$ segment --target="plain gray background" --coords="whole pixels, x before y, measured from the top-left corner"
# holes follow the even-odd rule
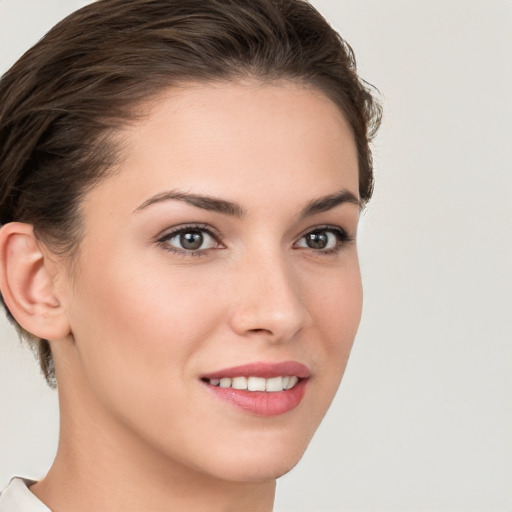
[[[508,0],[314,0],[314,4],[355,48],[361,75],[380,89],[385,107],[384,124],[375,145],[376,194],[363,220],[360,241],[365,300],[363,320],[341,389],[302,463],[279,482],[276,511],[510,512],[512,508],[512,235],[512,2]],[[51,463],[57,440],[57,406],[55,393],[46,388],[30,351],[20,348],[13,329],[2,319],[0,326],[0,489],[13,474],[41,478]],[[0,0],[0,72],[4,71],[60,18],[88,2],[75,0]]]

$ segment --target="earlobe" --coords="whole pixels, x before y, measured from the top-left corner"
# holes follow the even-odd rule
[[[50,270],[50,263],[34,234],[33,227],[29,224],[14,222],[4,225],[0,230],[0,289],[6,304],[16,321],[27,331],[37,337],[49,340],[56,340],[65,337],[69,332],[69,324],[56,289],[55,277]]]

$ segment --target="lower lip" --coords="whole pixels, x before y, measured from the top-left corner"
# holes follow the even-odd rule
[[[230,388],[223,388],[205,383],[208,389],[219,398],[244,411],[256,415],[266,417],[281,415],[286,413],[296,408],[302,400],[306,391],[307,379],[300,379],[298,383],[291,389],[283,391],[273,392],[264,392],[241,390]]]

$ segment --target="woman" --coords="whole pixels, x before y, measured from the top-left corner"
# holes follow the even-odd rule
[[[102,0],[80,10],[61,22],[5,75],[0,84],[0,217],[1,291],[8,314],[24,337],[38,347],[42,370],[50,384],[58,387],[61,418],[59,449],[48,475],[37,483],[15,478],[0,497],[0,510],[91,510],[272,510],[276,479],[296,465],[330,404],[341,379],[360,319],[362,294],[355,238],[360,210],[371,197],[373,180],[369,143],[379,121],[379,107],[358,77],[351,50],[312,7],[301,0]]]

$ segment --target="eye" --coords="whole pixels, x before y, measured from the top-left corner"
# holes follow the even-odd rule
[[[179,252],[183,253],[188,252],[195,252],[200,253],[200,252],[219,247],[219,243],[217,239],[208,229],[200,227],[184,227],[166,234],[159,239],[158,242],[164,244],[165,248],[174,252]]]
[[[349,241],[349,238],[345,231],[340,228],[328,227],[323,228],[318,228],[303,235],[295,245],[295,247],[313,249],[319,251],[330,252],[334,252],[339,249],[345,242]]]

